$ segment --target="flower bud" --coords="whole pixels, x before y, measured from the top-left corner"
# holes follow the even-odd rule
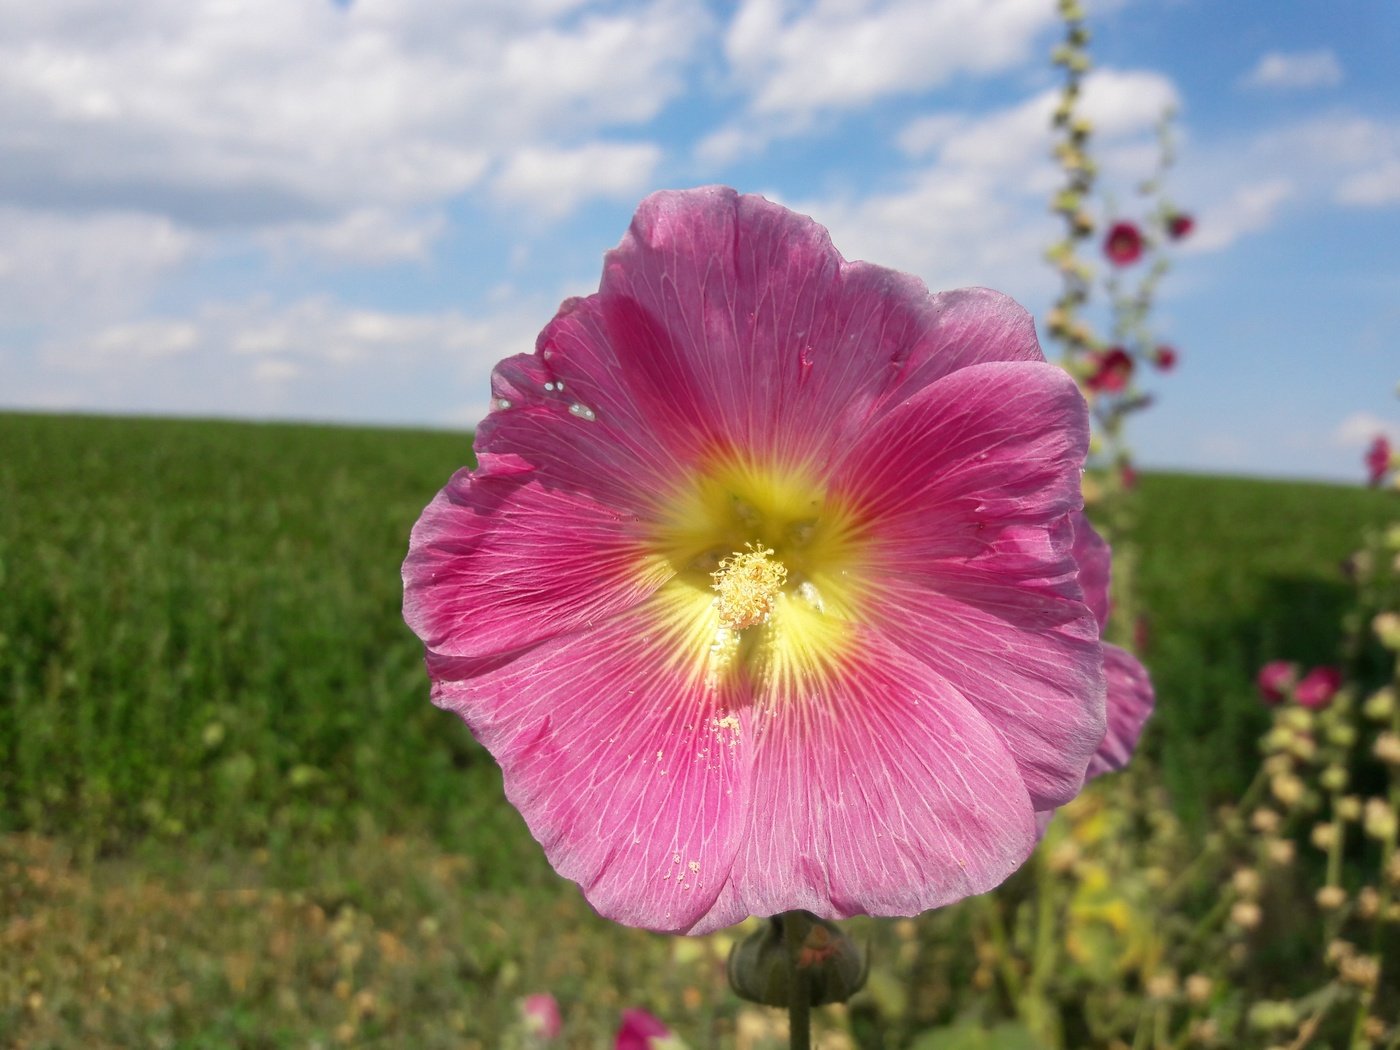
[[[1252,1006],[1247,1017],[1250,1027],[1260,1030],[1286,1029],[1294,1027],[1298,1022],[1298,1011],[1291,1002],[1262,1000]]]
[[[1326,738],[1329,743],[1341,748],[1347,748],[1355,743],[1357,733],[1355,728],[1349,721],[1336,721],[1326,727]]]
[[[1388,765],[1395,766],[1400,766],[1400,736],[1392,732],[1385,732],[1378,736],[1374,745],[1373,752],[1377,758]]]
[[[1230,912],[1230,919],[1233,924],[1244,930],[1250,930],[1256,928],[1262,920],[1262,910],[1258,904],[1252,901],[1242,900],[1234,904]]]
[[[1323,911],[1334,911],[1341,907],[1346,901],[1346,893],[1340,886],[1328,885],[1320,888],[1316,894],[1316,902]]]
[[[1388,611],[1376,615],[1372,622],[1372,628],[1382,645],[1393,650],[1400,650],[1400,613]]]
[[[551,995],[542,993],[526,996],[519,1004],[519,1010],[526,1032],[537,1041],[546,1041],[558,1038],[562,1030],[562,1020],[558,1001]]]
[[[1271,791],[1277,800],[1288,807],[1296,806],[1302,799],[1305,793],[1305,786],[1300,778],[1291,774],[1274,776],[1270,785]]]
[[[1367,834],[1379,840],[1384,840],[1394,837],[1397,831],[1397,819],[1394,811],[1387,802],[1379,798],[1372,798],[1366,802],[1363,818],[1363,826]]]
[[[1380,962],[1375,956],[1357,954],[1341,961],[1339,973],[1343,982],[1362,989],[1371,989],[1376,986],[1380,973]]]
[[[1258,896],[1261,885],[1261,880],[1257,871],[1251,868],[1242,868],[1235,871],[1232,877],[1232,883],[1236,893],[1243,898],[1252,899]]]
[[[1362,803],[1360,798],[1354,795],[1350,795],[1336,800],[1336,815],[1345,821],[1355,821],[1361,818],[1362,810]]]
[[[1280,824],[1281,818],[1277,812],[1268,808],[1260,808],[1251,815],[1251,825],[1257,831],[1265,833],[1276,831]]]
[[[1346,788],[1349,780],[1348,770],[1343,766],[1335,764],[1327,767],[1319,776],[1319,781],[1323,787],[1332,792],[1340,792]]]
[[[1189,976],[1185,983],[1185,990],[1188,1000],[1194,1004],[1200,1005],[1206,1003],[1209,999],[1214,986],[1211,979],[1205,975],[1197,973]]]
[[[1385,687],[1372,694],[1365,702],[1362,709],[1364,714],[1371,720],[1379,722],[1389,721],[1395,709],[1395,694],[1393,688]]]
[[[1336,845],[1339,839],[1337,827],[1329,822],[1314,826],[1311,833],[1311,840],[1314,846],[1323,851],[1328,851]]]
[[[741,998],[769,1006],[785,1007],[789,1004],[794,970],[806,976],[811,1005],[818,1006],[845,1001],[864,985],[868,969],[864,958],[854,943],[834,924],[806,912],[794,912],[772,918],[759,930],[735,945],[730,954],[727,968],[730,985]],[[796,944],[788,943],[788,933],[800,938]]]

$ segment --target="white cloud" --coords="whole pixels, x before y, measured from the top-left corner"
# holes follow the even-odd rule
[[[845,255],[916,272],[935,289],[980,283],[1000,288],[1024,300],[1047,292],[1055,278],[1043,261],[1044,249],[1057,237],[1058,221],[1047,212],[1047,200],[1064,177],[1049,156],[1053,139],[1050,123],[1059,92],[1049,88],[1014,106],[983,116],[941,113],[913,121],[898,136],[902,149],[929,160],[897,187],[862,198],[841,197],[800,203],[800,209],[820,217]],[[1101,70],[1086,80],[1084,110],[1098,125],[1098,145],[1109,156],[1120,156],[1127,145],[1152,139],[1153,128],[1164,108],[1177,104],[1177,92],[1169,79],[1153,73]],[[1147,170],[1122,171],[1114,164],[1103,177],[1139,181]]]
[[[1262,56],[1243,81],[1247,87],[1277,89],[1301,89],[1336,86],[1343,80],[1343,70],[1334,52],[1329,49],[1319,49],[1311,51],[1293,53],[1269,52]]]
[[[1400,204],[1400,158],[1386,160],[1374,168],[1354,174],[1342,180],[1336,191],[1336,199],[1341,204],[1367,207]]]
[[[456,310],[412,313],[364,309],[324,295],[279,305],[265,299],[207,303],[183,316],[155,317],[98,326],[53,337],[40,346],[29,363],[0,354],[0,377],[12,372],[6,400],[69,409],[174,412],[229,416],[293,415],[306,418],[449,425],[475,421],[487,409],[490,370],[502,357],[529,351],[551,309],[536,301],[516,300],[493,313],[469,316]]]
[[[117,13],[91,0],[47,0],[11,17],[0,41],[0,200],[58,208],[99,205],[170,213],[203,225],[328,221],[327,213],[435,204],[479,184],[494,163],[531,145],[649,121],[682,88],[686,63],[709,31],[702,0],[644,0],[587,14],[572,0],[473,5],[471,13],[418,0],[334,4],[255,0],[231,5],[218,0],[131,0]]]
[[[585,199],[596,197],[626,200],[635,197],[652,182],[654,172],[661,159],[661,150],[653,144],[597,142],[574,148],[533,147],[522,150],[511,157],[493,181],[493,191],[498,198],[528,207],[536,216],[557,217],[571,212]]]
[[[431,248],[447,230],[447,219],[440,211],[424,215],[371,207],[355,209],[327,222],[299,222],[276,226],[264,232],[259,240],[276,255],[289,256],[301,255],[318,257],[335,264],[364,265],[381,265],[398,262],[426,260]]]
[[[136,359],[169,357],[186,353],[195,349],[200,343],[200,330],[189,321],[150,320],[113,325],[98,332],[92,340],[92,350],[102,358],[119,358],[126,362]]]
[[[1400,203],[1400,121],[1379,120],[1350,111],[1330,111],[1264,132],[1243,149],[1234,142],[1216,163],[1261,172],[1287,171],[1290,179],[1307,195],[1350,206],[1380,207]]]
[[[1331,442],[1335,447],[1349,449],[1366,447],[1379,435],[1384,435],[1395,445],[1400,445],[1400,425],[1392,420],[1387,420],[1365,411],[1358,411],[1347,416],[1336,426],[1331,435]]]
[[[726,36],[725,49],[736,78],[752,92],[752,107],[757,113],[798,114],[824,108],[851,109],[891,94],[927,89],[944,83],[959,73],[989,73],[1010,69],[1028,56],[1041,33],[1057,21],[1053,7],[1038,0],[851,0],[815,4],[793,16],[782,0],[743,0]]]
[[[9,323],[64,321],[76,314],[107,317],[124,311],[142,299],[159,279],[190,259],[198,244],[198,237],[163,216],[123,212],[104,212],[83,216],[0,207],[0,318]]]
[[[695,149],[695,158],[702,166],[719,167],[760,152],[769,142],[808,132],[820,114],[861,109],[883,98],[934,89],[961,75],[987,75],[1013,70],[1030,55],[1046,30],[1057,22],[1053,7],[1038,0],[831,0],[796,5],[787,0],[742,0],[727,30],[724,43],[730,81],[745,96],[745,109],[704,138]],[[918,150],[918,132],[911,129],[908,150]]]
[[[1227,248],[1244,236],[1265,230],[1276,221],[1281,206],[1296,195],[1296,187],[1292,181],[1280,177],[1239,186],[1227,196],[1201,208],[1196,231],[1184,244],[1182,250],[1188,252],[1210,252]]]

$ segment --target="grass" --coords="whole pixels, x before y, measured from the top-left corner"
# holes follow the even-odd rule
[[[581,1032],[608,1032],[619,1006],[634,1002],[690,1019],[692,1045],[733,1045],[747,1019],[718,989],[720,949],[622,931],[593,917],[574,890],[560,886],[501,792],[498,770],[455,718],[429,705],[419,646],[399,618],[399,567],[416,514],[470,453],[466,435],[321,427],[0,414],[0,928],[0,1045],[59,1046],[492,1045],[511,1024],[512,996],[547,988],[575,1005]],[[1177,808],[1189,816],[1236,794],[1255,767],[1255,739],[1266,721],[1250,684],[1260,662],[1275,657],[1335,663],[1349,590],[1339,569],[1364,528],[1385,518],[1386,496],[1349,487],[1148,474],[1139,491],[1137,583],[1150,616],[1148,658],[1161,698],[1145,747],[1157,757]],[[645,989],[648,998],[620,1001],[618,989]]]
[[[1148,750],[1159,757],[1165,779],[1181,814],[1191,820],[1212,804],[1235,798],[1253,775],[1257,739],[1269,721],[1252,684],[1256,671],[1268,659],[1289,659],[1307,666],[1342,663],[1342,622],[1355,597],[1342,565],[1360,544],[1362,533],[1394,516],[1394,498],[1386,493],[1348,486],[1211,477],[1148,474],[1142,480],[1135,535],[1138,556],[1136,578],[1141,608],[1148,610],[1146,657],[1160,699],[1147,739]]]

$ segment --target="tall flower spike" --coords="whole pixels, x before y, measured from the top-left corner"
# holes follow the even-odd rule
[[[1088,412],[1071,379],[1043,359],[1029,315],[1006,297],[980,288],[933,295],[915,278],[839,256],[820,225],[759,198],[709,188],[650,196],[605,264],[599,293],[566,302],[530,354],[504,360],[493,374],[493,411],[477,431],[478,468],[459,472],[421,515],[404,568],[406,619],[425,644],[434,702],[459,713],[502,766],[505,790],[554,864],[605,917],[658,930],[704,932],[754,916],[804,910],[824,918],[917,913],[993,887],[1023,862],[1036,841],[1036,815],[1074,797],[1105,737],[1105,688],[1113,673],[1074,553]]]

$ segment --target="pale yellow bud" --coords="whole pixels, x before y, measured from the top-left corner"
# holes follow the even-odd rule
[[[1189,1038],[1193,1043],[1208,1047],[1215,1045],[1219,1037],[1219,1026],[1213,1018],[1205,1018],[1193,1022],[1189,1030]]]
[[[1346,903],[1346,893],[1340,886],[1330,885],[1322,887],[1317,891],[1316,900],[1319,907],[1325,911],[1335,911]]]
[[[1363,919],[1373,919],[1379,914],[1380,906],[1380,899],[1378,891],[1373,887],[1368,886],[1361,889],[1357,895],[1357,915]]]
[[[1378,722],[1384,722],[1390,720],[1395,708],[1395,694],[1393,688],[1387,686],[1373,693],[1363,704],[1363,713],[1369,718]]]
[[[1339,842],[1338,830],[1336,826],[1330,823],[1315,825],[1311,832],[1311,840],[1314,846],[1320,850],[1327,851],[1331,850]]]
[[[1359,819],[1362,813],[1362,803],[1360,797],[1353,795],[1349,795],[1337,800],[1336,805],[1336,813],[1343,821],[1355,821]]]
[[[1295,806],[1301,801],[1305,794],[1305,786],[1302,780],[1295,775],[1285,774],[1273,777],[1270,785],[1271,791],[1277,800],[1287,807]]]
[[[1251,930],[1258,927],[1262,919],[1262,911],[1258,904],[1252,901],[1242,900],[1235,903],[1231,909],[1230,916],[1231,922],[1242,930]]]
[[[1392,732],[1384,732],[1378,736],[1374,745],[1373,752],[1377,758],[1388,765],[1395,766],[1400,765],[1400,736]]]
[[[1273,864],[1280,866],[1287,866],[1293,861],[1295,854],[1294,844],[1291,840],[1281,839],[1273,839],[1266,844],[1266,855]]]
[[[1252,899],[1258,896],[1261,887],[1262,881],[1257,871],[1250,868],[1242,868],[1235,871],[1232,877],[1232,883],[1237,895],[1247,899]]]
[[[1262,808],[1255,811],[1251,818],[1251,824],[1255,830],[1265,833],[1275,832],[1279,827],[1281,818],[1276,811],[1266,808]]]
[[[1319,781],[1324,788],[1331,792],[1336,792],[1346,789],[1349,779],[1348,771],[1342,765],[1331,765],[1326,768],[1319,777]]]
[[[1325,951],[1325,961],[1331,965],[1338,965],[1341,961],[1355,956],[1355,946],[1350,942],[1339,938],[1335,938],[1327,944]]]
[[[1377,637],[1384,646],[1391,649],[1400,649],[1400,613],[1392,611],[1379,613],[1372,621],[1372,627]]]
[[[1177,994],[1178,988],[1177,975],[1169,970],[1155,974],[1149,978],[1146,984],[1146,991],[1149,999],[1158,1001],[1169,1000]]]
[[[1379,840],[1386,840],[1393,837],[1397,830],[1397,821],[1395,813],[1388,803],[1379,798],[1372,798],[1366,802],[1363,818],[1363,826],[1367,834]]]
[[[1185,990],[1188,1000],[1197,1005],[1203,1004],[1209,1000],[1213,987],[1213,983],[1210,978],[1202,974],[1191,974],[1185,982]]]
[[[1342,961],[1339,972],[1342,981],[1362,989],[1371,989],[1376,986],[1380,973],[1380,965],[1377,957],[1366,955],[1356,955]]]

